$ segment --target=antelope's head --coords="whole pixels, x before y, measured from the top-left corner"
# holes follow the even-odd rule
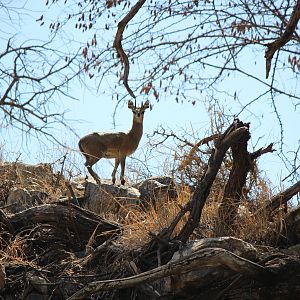
[[[128,108],[132,110],[134,117],[134,121],[139,123],[143,123],[143,119],[145,110],[149,108],[150,106],[150,104],[148,100],[143,104],[143,101],[140,107],[137,107],[130,99],[128,102]]]

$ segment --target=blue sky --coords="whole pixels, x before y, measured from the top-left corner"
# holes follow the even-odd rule
[[[101,85],[101,90],[97,92],[79,84],[73,84],[68,91],[79,100],[58,99],[61,110],[68,110],[66,117],[77,136],[60,127],[55,130],[55,135],[69,148],[65,149],[46,141],[40,142],[29,139],[10,129],[1,129],[1,135],[3,140],[5,156],[12,160],[21,153],[20,159],[28,163],[59,158],[65,151],[70,152],[73,160],[83,165],[83,160],[77,149],[78,136],[82,136],[93,131],[127,131],[132,125],[132,114],[125,102],[119,105],[116,112],[115,119],[113,118],[116,102],[112,101],[110,95],[101,93],[105,89],[105,85]],[[161,125],[179,134],[185,131],[201,138],[207,135],[210,129],[210,119],[207,111],[208,105],[205,96],[202,100],[197,93],[199,100],[194,107],[191,103],[177,103],[173,100],[163,99],[157,103],[153,103],[153,111],[148,110],[145,115],[144,126],[144,136],[137,151],[132,158],[143,159],[148,148],[147,134],[150,134]],[[276,115],[267,96],[249,107],[250,111],[244,110],[239,117],[243,122],[251,122],[251,132],[252,138],[249,144],[249,152],[262,146],[266,146],[271,142],[276,142],[274,149],[279,148],[280,132]],[[233,76],[218,87],[225,94],[220,97],[220,104],[233,114],[238,114],[243,104],[248,102],[261,92],[265,91],[263,87],[247,77]],[[48,33],[47,28],[38,26],[35,20],[43,9],[43,4],[38,1],[27,1],[34,13],[30,12],[23,21],[14,27],[3,31],[18,32],[17,39],[34,39],[45,38]],[[277,105],[284,125],[285,153],[298,147],[299,132],[293,129],[295,120],[299,120],[299,112],[291,105],[287,105],[288,98],[278,97]],[[259,159],[259,166],[277,187],[282,188],[281,179],[285,177],[288,173],[282,162],[275,153],[265,155]],[[154,175],[168,171],[168,165],[172,165],[173,148],[164,147],[154,155],[148,157]],[[249,61],[248,68],[257,76],[265,77],[265,64],[262,49],[258,49],[257,61],[254,65]],[[113,162],[102,160],[95,168],[101,177],[110,177]],[[234,93],[235,90],[237,94],[237,100],[228,99],[225,93]],[[97,82],[86,78],[89,87],[97,86]],[[137,165],[139,160],[129,160],[128,165]],[[289,84],[287,78],[280,78],[284,84]],[[283,184],[287,186],[291,183],[287,182]],[[81,171],[85,172],[83,166]]]

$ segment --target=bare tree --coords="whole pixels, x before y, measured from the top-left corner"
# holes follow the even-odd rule
[[[74,79],[80,72],[78,53],[70,53],[57,49],[56,39],[56,35],[52,34],[46,41],[38,40],[25,40],[19,37],[17,30],[19,20],[23,19],[25,14],[31,13],[34,19],[34,13],[25,9],[21,0],[19,6],[15,6],[9,0],[1,4],[1,8],[9,17],[6,19],[2,19],[3,30],[0,38],[5,41],[0,48],[0,84],[1,88],[0,101],[1,127],[11,126],[19,129],[24,132],[28,133],[43,134],[55,140],[54,136],[50,130],[54,123],[64,124],[64,112],[61,112],[59,105],[60,97],[71,97],[68,93],[68,88],[70,81]]]

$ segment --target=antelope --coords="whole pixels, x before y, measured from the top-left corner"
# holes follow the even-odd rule
[[[127,156],[135,152],[141,139],[143,132],[143,119],[145,110],[150,107],[148,99],[145,104],[141,103],[141,107],[137,107],[130,99],[128,102],[128,108],[132,110],[133,114],[133,122],[132,127],[126,134],[125,132],[105,133],[94,132],[81,138],[79,142],[79,148],[86,160],[85,165],[88,171],[99,185],[101,182],[97,174],[93,171],[92,166],[102,158],[106,158],[108,159],[115,158],[115,163],[112,175],[112,183],[115,185],[117,168],[121,163],[121,170],[120,177],[121,185],[125,184],[124,174],[125,168],[125,161]]]

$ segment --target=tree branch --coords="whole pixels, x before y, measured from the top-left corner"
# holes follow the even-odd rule
[[[215,142],[215,148],[212,152],[205,172],[202,178],[198,180],[195,190],[189,202],[182,209],[174,219],[170,226],[162,230],[157,237],[152,239],[149,243],[145,245],[143,250],[139,258],[139,262],[141,269],[145,270],[153,268],[153,265],[157,265],[157,250],[161,251],[161,256],[162,264],[168,263],[174,252],[178,250],[180,244],[186,243],[190,236],[198,225],[204,205],[210,192],[211,187],[214,181],[227,151],[232,145],[250,135],[248,125],[236,119],[228,128]],[[177,236],[171,239],[171,235],[176,225],[188,210],[190,213],[187,221]],[[160,242],[162,239],[164,243]]]
[[[145,2],[147,0],[139,0],[132,8],[129,12],[118,24],[118,28],[113,45],[115,48],[120,58],[124,65],[124,70],[123,83],[129,94],[134,98],[136,98],[133,92],[129,86],[128,84],[129,68],[129,62],[128,57],[124,50],[122,45],[123,33],[125,29],[126,26],[129,22],[137,13]]]
[[[300,180],[293,185],[285,190],[272,197],[270,201],[267,205],[256,212],[255,215],[259,214],[261,212],[265,212],[268,214],[266,215],[271,215],[273,211],[277,209],[282,205],[286,203],[294,196],[298,193],[300,192]]]
[[[283,34],[277,39],[271,43],[267,44],[267,48],[265,53],[266,63],[266,78],[268,78],[270,72],[272,59],[276,51],[277,51],[283,46],[291,39],[293,34],[296,29],[298,22],[300,18],[300,0],[297,0],[297,2],[294,8],[290,19]]]

